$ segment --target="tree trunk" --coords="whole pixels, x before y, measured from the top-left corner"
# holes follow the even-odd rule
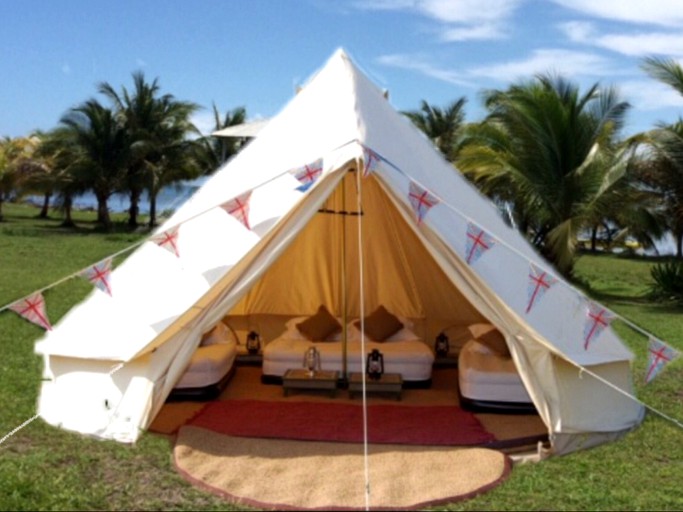
[[[683,233],[677,233],[675,234],[676,242],[676,258],[679,259],[683,259]]]
[[[130,202],[129,213],[128,226],[133,229],[138,227],[139,202],[141,195],[141,190],[135,189],[130,190]]]
[[[111,219],[109,213],[107,201],[109,195],[101,193],[96,193],[96,196],[98,204],[98,222],[104,226],[105,230],[110,231],[112,227]]]
[[[63,227],[76,227],[72,217],[72,209],[73,201],[72,197],[69,195],[64,198],[64,203],[63,205],[65,214],[65,218],[62,224]]]
[[[591,230],[591,253],[595,254],[597,251],[597,233],[598,231],[597,226],[593,226]]]
[[[52,193],[47,191],[44,195],[43,205],[42,206],[41,211],[38,218],[45,219],[48,217],[50,201]]]
[[[149,196],[150,207],[149,218],[149,229],[156,227],[156,201],[157,191],[150,191]]]

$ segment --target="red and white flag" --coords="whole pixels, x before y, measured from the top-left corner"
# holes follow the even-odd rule
[[[528,301],[525,313],[529,313],[532,308],[542,297],[557,281],[557,279],[539,268],[532,263],[530,263],[528,290]]]
[[[466,260],[468,264],[472,264],[478,260],[482,256],[484,252],[488,251],[495,243],[495,239],[472,222],[468,222],[466,237]]]
[[[234,217],[243,224],[244,224],[247,229],[251,229],[249,223],[249,204],[252,191],[249,191],[221,205],[221,208]]]
[[[428,191],[411,180],[409,188],[409,199],[418,222],[418,225],[423,220],[430,208],[439,203],[439,199]]]
[[[32,295],[18,301],[10,305],[9,309],[15,312],[25,319],[47,330],[52,330],[52,327],[46,315],[45,302],[41,293],[37,292]]]
[[[304,192],[312,186],[322,174],[323,168],[323,159],[321,158],[312,163],[295,169],[289,172],[302,184],[296,189],[303,192]]]
[[[649,339],[648,358],[649,362],[645,382],[649,383],[655,376],[661,372],[664,367],[674,359],[680,355],[680,353],[662,341],[651,337]]]
[[[362,144],[363,152],[364,166],[363,173],[363,177],[367,177],[370,173],[376,170],[381,158],[378,153],[367,147]]]
[[[584,349],[587,350],[590,343],[598,337],[602,333],[604,329],[608,327],[615,317],[611,313],[601,306],[590,301],[586,310],[586,321],[584,327]]]
[[[110,280],[112,261],[111,257],[94,265],[83,271],[79,275],[87,279],[97,287],[111,296],[112,292],[110,282]]]
[[[174,254],[178,257],[180,256],[178,246],[179,225],[152,237],[151,240],[159,246],[165,249]]]

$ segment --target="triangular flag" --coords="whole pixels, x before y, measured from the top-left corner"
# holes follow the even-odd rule
[[[480,258],[482,254],[491,248],[495,243],[495,239],[473,223],[472,222],[468,222],[466,237],[466,260],[468,264],[472,264]]]
[[[178,257],[180,256],[178,248],[178,243],[179,225],[152,237],[152,241],[161,247],[176,255]]]
[[[37,292],[30,296],[20,300],[10,305],[9,309],[17,313],[25,319],[47,330],[52,330],[52,327],[47,317],[46,312],[44,299],[41,293]]]
[[[321,158],[312,163],[290,171],[301,184],[296,190],[303,192],[309,189],[322,174],[323,168],[323,159]]]
[[[614,318],[612,314],[602,307],[594,303],[588,303],[588,306],[586,310],[586,322],[584,328],[584,349],[587,350],[589,345],[592,340],[596,339],[605,328],[608,327]]]
[[[376,170],[381,158],[378,153],[367,147],[363,145],[361,145],[363,149],[363,156],[364,162],[363,177],[367,177],[370,173]]]
[[[540,300],[547,290],[557,282],[557,279],[539,268],[532,263],[530,263],[529,280],[527,291],[528,291],[528,304],[525,312],[529,313],[535,303]]]
[[[423,220],[430,208],[439,203],[439,199],[411,180],[409,188],[409,200],[412,206],[419,225]]]
[[[648,359],[648,371],[645,380],[648,384],[664,367],[667,364],[680,355],[679,352],[660,340],[651,337],[649,338]]]
[[[110,283],[110,279],[112,260],[113,259],[109,258],[96,264],[81,272],[79,275],[87,279],[98,288],[111,296],[112,294]]]
[[[221,208],[234,217],[243,224],[244,224],[247,229],[251,229],[250,227],[248,218],[249,214],[249,202],[252,191],[249,191],[221,205]]]

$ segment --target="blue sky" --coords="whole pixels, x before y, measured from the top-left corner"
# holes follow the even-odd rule
[[[201,127],[208,130],[213,102],[221,112],[244,105],[250,118],[273,117],[293,95],[296,88],[318,69],[336,49],[342,46],[378,86],[389,90],[391,103],[399,110],[417,110],[422,99],[441,107],[465,95],[467,121],[482,119],[481,90],[502,88],[545,72],[560,73],[584,89],[594,83],[618,87],[622,97],[632,104],[624,131],[628,134],[652,128],[656,122],[674,122],[683,112],[683,97],[648,77],[639,67],[644,56],[683,58],[683,1],[675,0],[140,0],[101,1],[97,0],[8,0],[0,2],[0,136],[19,136],[53,128],[68,109],[97,95],[97,84],[106,81],[118,89],[131,86],[133,71],[143,71],[148,79],[158,78],[162,91],[205,107],[194,120]]]

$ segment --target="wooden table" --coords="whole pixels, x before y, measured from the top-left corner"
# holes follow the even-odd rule
[[[403,380],[401,374],[395,373],[385,373],[378,379],[371,379],[366,376],[365,381],[365,385],[366,393],[389,394],[395,395],[397,400],[401,400]],[[351,372],[349,378],[349,395],[352,399],[355,393],[362,393],[363,385],[363,374]]]
[[[317,371],[312,374],[306,369],[288,369],[283,377],[283,384],[284,396],[288,396],[290,390],[294,389],[313,390],[329,390],[331,397],[335,397],[339,375],[339,371]]]

